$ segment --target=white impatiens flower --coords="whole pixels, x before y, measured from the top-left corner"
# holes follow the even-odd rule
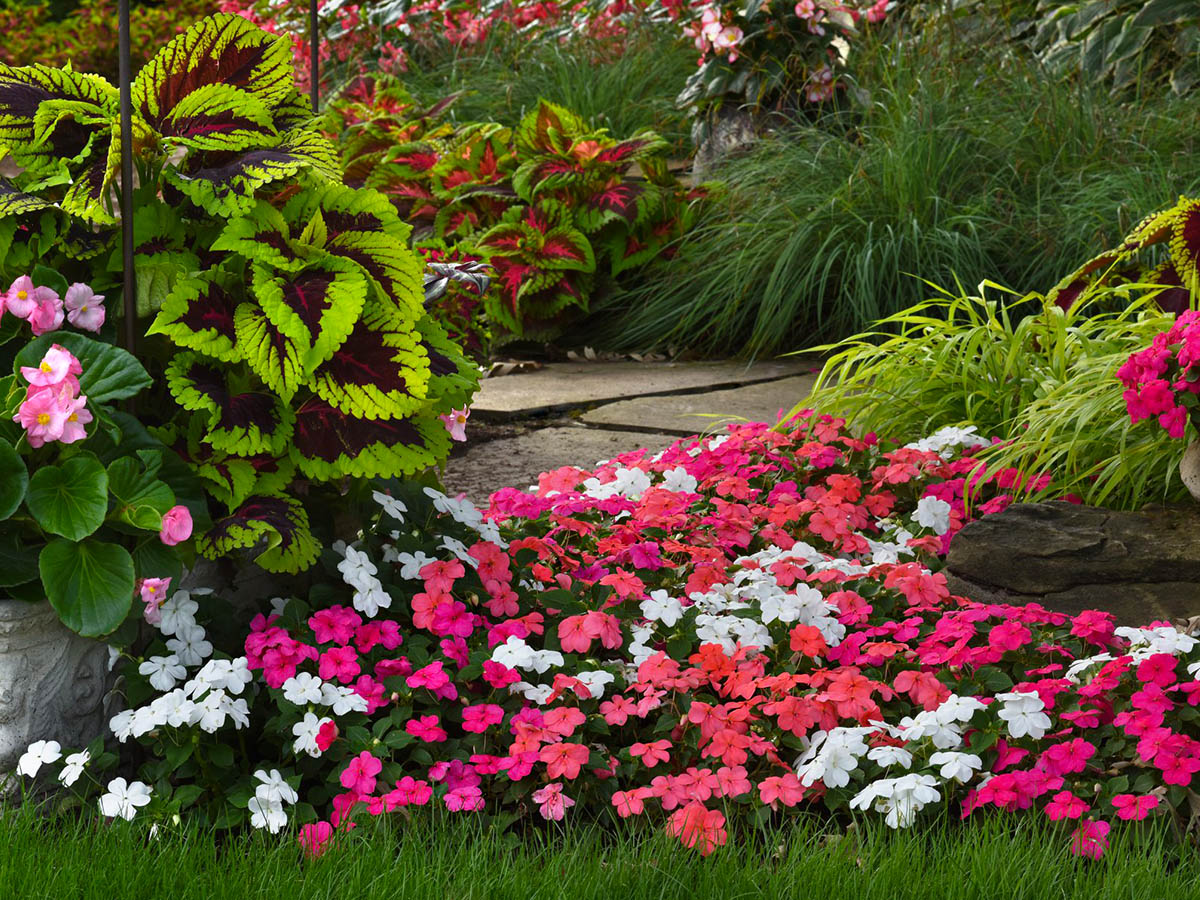
[[[667,591],[659,589],[651,591],[648,598],[641,601],[640,606],[643,616],[648,619],[659,622],[668,627],[672,627],[677,624],[684,612],[684,608],[679,600],[670,596]]]
[[[939,773],[943,779],[957,781],[961,783],[967,782],[983,765],[981,758],[977,755],[963,752],[939,751],[931,755],[929,759],[930,764],[941,767]]]
[[[321,685],[321,696],[319,702],[324,705],[330,707],[335,716],[341,716],[351,712],[366,712],[368,708],[368,700],[350,688],[326,682]]]
[[[132,820],[136,814],[137,809],[148,804],[151,799],[150,787],[139,781],[129,783],[121,776],[110,781],[107,788],[108,792],[100,797],[98,802],[101,814],[109,818],[119,817],[126,820]]]
[[[509,693],[519,694],[528,700],[538,705],[545,705],[554,691],[551,685],[542,684],[534,685],[523,681],[508,685]]]
[[[867,758],[883,767],[889,767],[893,765],[898,765],[906,769],[911,767],[913,757],[909,751],[900,747],[885,745],[872,748],[867,754]]]
[[[319,677],[310,673],[301,672],[285,681],[282,686],[284,698],[291,703],[301,706],[310,703],[322,703],[322,694],[323,682]]]
[[[85,750],[67,756],[63,768],[58,776],[60,783],[67,787],[73,785],[82,774],[86,765],[91,759],[89,751]]]
[[[237,696],[253,680],[246,657],[239,657],[231,660],[213,659],[208,661],[194,677],[193,681],[204,685],[210,689],[217,688]]]
[[[342,575],[343,581],[351,587],[359,587],[377,574],[377,569],[366,553],[348,545],[344,550],[344,559],[336,565],[338,570]]]
[[[162,724],[177,728],[192,724],[199,720],[200,707],[188,697],[187,691],[183,689],[175,689],[155,700],[151,705],[155,712],[156,716]]]
[[[17,774],[30,778],[34,777],[43,765],[55,762],[61,758],[61,745],[56,741],[39,740],[31,743],[19,759],[16,770]]]
[[[163,724],[163,720],[159,717],[158,712],[153,706],[148,705],[134,709],[130,729],[133,737],[138,738],[150,733],[156,728]]]
[[[923,710],[914,717],[903,717],[895,728],[896,735],[908,741],[931,740],[935,748],[942,750],[950,749],[960,746],[962,742],[962,731],[956,722],[940,720],[934,711]]]
[[[916,442],[905,445],[905,449],[915,449],[925,452],[937,452],[947,458],[952,455],[954,450],[959,447],[965,447],[970,448],[988,445],[988,441],[976,433],[976,426],[958,427],[947,425],[928,437]]]
[[[974,697],[951,694],[933,711],[934,717],[937,721],[944,723],[965,723],[970,721],[976,711],[987,709],[987,705]]]
[[[283,616],[288,603],[290,602],[288,598],[280,597],[273,597],[269,602],[272,616]]]
[[[493,649],[491,660],[512,669],[527,669],[533,667],[535,656],[535,652],[522,638],[510,635],[503,644],[499,644]]]
[[[120,743],[124,743],[129,737],[133,736],[133,732],[132,728],[134,716],[134,710],[123,710],[110,718],[109,723],[109,728]]]
[[[436,561],[435,557],[430,556],[419,550],[412,553],[401,552],[396,554],[396,560],[400,566],[400,577],[406,580],[420,580],[420,570],[428,564]]]
[[[677,466],[662,473],[663,481],[659,486],[669,491],[684,493],[695,493],[698,486],[698,480],[688,472],[683,466]]]
[[[615,677],[612,673],[602,670],[595,670],[576,673],[576,678],[587,687],[591,694],[591,699],[599,700],[603,697],[606,686],[614,681]]]
[[[384,512],[399,523],[405,522],[405,515],[408,511],[406,505],[402,502],[390,496],[379,491],[372,491],[372,498],[380,505]]]
[[[193,666],[200,665],[212,652],[213,648],[211,643],[206,640],[206,633],[202,626],[193,624],[181,626],[172,639],[166,642],[167,649],[176,655],[180,662],[186,666]]]
[[[363,613],[368,619],[377,617],[380,610],[391,606],[392,598],[384,589],[382,583],[377,579],[371,578],[355,591],[352,602],[355,609]]]
[[[187,669],[181,664],[177,655],[171,654],[165,656],[152,656],[138,666],[138,673],[147,677],[151,686],[160,691],[168,691],[175,687],[178,680],[186,677]]]
[[[317,735],[324,724],[333,720],[327,717],[321,718],[310,712],[305,714],[304,720],[293,725],[292,730],[295,737],[294,749],[297,754],[306,753],[314,757],[319,757],[322,752],[316,742]]]
[[[941,793],[936,789],[937,781],[933,776],[911,773],[895,778],[880,779],[866,786],[851,799],[850,807],[854,809],[865,809],[872,806],[877,811],[885,813],[885,824],[894,829],[912,826],[918,812],[925,806],[941,799]]]
[[[260,829],[265,829],[272,834],[276,834],[287,825],[287,815],[279,798],[268,794],[261,786],[248,802],[247,807],[251,814],[250,819],[251,828]]]
[[[1014,738],[1028,736],[1036,740],[1041,738],[1052,726],[1049,716],[1044,712],[1044,703],[1036,692],[1010,692],[997,694],[996,698],[1004,705],[997,715],[1007,724],[1009,735]]]
[[[931,530],[938,536],[944,535],[950,528],[951,505],[945,501],[935,497],[923,497],[918,502],[912,519],[923,527]]]
[[[160,607],[161,620],[158,626],[159,630],[165,635],[176,635],[181,628],[196,625],[195,617],[199,604],[192,596],[202,596],[211,593],[211,589],[195,589],[190,591],[186,590],[175,591]]]
[[[818,731],[813,735],[808,750],[797,762],[796,771],[804,787],[808,787],[820,779],[829,788],[845,787],[849,782],[849,773],[857,767],[859,759],[869,751],[864,737],[878,730],[874,727],[837,727],[828,732]]]
[[[254,772],[254,777],[259,780],[262,784],[256,788],[256,793],[262,792],[268,797],[287,803],[294,804],[298,802],[298,796],[296,792],[286,781],[276,768],[268,771],[258,770]]]

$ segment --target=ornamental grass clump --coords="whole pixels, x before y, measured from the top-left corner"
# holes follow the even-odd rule
[[[203,613],[194,598],[178,592],[161,608],[160,636],[124,658],[128,709],[114,717],[112,751],[137,771],[116,779],[100,761],[58,770],[62,747],[32,746],[23,769],[32,777],[48,767],[107,816],[157,822],[182,813],[203,823],[278,831],[293,824],[307,854],[316,856],[361,820],[434,806],[506,827],[517,821],[645,819],[703,855],[716,852],[730,840],[732,818],[764,825],[812,808],[842,820],[862,812],[898,829],[949,813],[971,822],[985,810],[1032,810],[1058,826],[1063,848],[1087,857],[1103,854],[1111,822],[1186,814],[1190,784],[1200,766],[1198,641],[1165,623],[1119,629],[1105,612],[1066,615],[1040,606],[974,602],[951,594],[936,555],[969,514],[1004,507],[1021,473],[983,470],[973,455],[984,442],[969,430],[945,430],[917,445],[894,448],[848,434],[839,420],[806,413],[786,426],[744,425],[712,439],[683,439],[660,453],[627,453],[591,471],[569,466],[540,476],[537,491],[500,490],[486,512],[414,482],[379,484],[359,540],[329,549],[308,596],[282,597],[219,647],[191,638]]]

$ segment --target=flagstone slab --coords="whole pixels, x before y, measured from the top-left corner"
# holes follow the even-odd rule
[[[689,435],[723,428],[726,423],[736,421],[763,421],[772,423],[809,395],[816,380],[816,374],[804,374],[735,388],[683,395],[643,397],[606,404],[586,412],[580,419],[587,424],[608,428],[649,429],[680,435]]]
[[[643,396],[692,393],[717,390],[774,380],[809,372],[817,366],[816,359],[800,357],[747,364],[740,362],[641,362],[633,361],[552,363],[537,371],[484,379],[472,404],[471,417],[489,421],[519,419],[554,411],[582,408]]]
[[[533,430],[514,437],[493,440],[468,449],[448,461],[445,482],[447,492],[453,495],[463,491],[476,505],[485,505],[491,493],[505,487],[527,488],[536,485],[539,473],[569,465],[589,469],[599,462],[629,451],[647,447],[656,452],[672,443],[677,438],[669,434],[594,429],[581,425],[567,425]]]

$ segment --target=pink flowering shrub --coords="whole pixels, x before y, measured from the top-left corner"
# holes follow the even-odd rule
[[[759,4],[699,0],[682,7],[683,32],[700,53],[697,67],[677,101],[704,121],[708,111],[725,103],[754,108],[793,108],[799,103],[819,104],[832,99],[840,86],[839,75],[846,61],[846,48],[851,47],[863,29],[883,22],[895,3],[888,0],[844,2],[837,0],[773,0]]]
[[[540,475],[536,489],[497,491],[487,511],[410,482],[377,485],[358,540],[325,551],[325,572],[304,597],[278,598],[219,651],[205,638],[196,599],[179,591],[161,608],[160,637],[125,657],[129,708],[111,720],[119,752],[154,790],[137,816],[154,821],[186,809],[211,824],[280,830],[292,822],[311,856],[363,819],[428,806],[495,817],[648,819],[703,855],[727,843],[731,820],[772,821],[813,806],[834,816],[879,815],[892,828],[908,827],[944,804],[967,820],[983,809],[1031,810],[1063,825],[1063,848],[1092,858],[1103,853],[1110,824],[1183,809],[1200,761],[1200,656],[1196,639],[1164,623],[1117,629],[1110,614],[975,602],[951,594],[937,555],[967,520],[964,493],[975,515],[1002,508],[1019,475],[983,472],[971,455],[982,442],[967,429],[946,429],[920,443],[895,449],[849,434],[840,420],[804,414],[787,426],[743,425],[713,439],[682,439],[660,453],[626,453],[590,471],[570,466]],[[71,782],[93,794],[106,765],[97,743]],[[35,771],[52,755],[39,746],[26,767]]]
[[[1188,421],[1195,422],[1200,388],[1200,312],[1187,310],[1180,312],[1172,327],[1154,337],[1151,346],[1132,354],[1116,373],[1125,388],[1124,397],[1127,410],[1133,423],[1152,418],[1173,438],[1183,438]]]

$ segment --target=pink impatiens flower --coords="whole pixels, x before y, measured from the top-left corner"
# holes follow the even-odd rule
[[[649,768],[653,768],[660,762],[665,763],[669,761],[669,750],[671,746],[670,741],[664,739],[647,743],[637,742],[630,747],[630,755],[641,760],[642,764]]]
[[[63,300],[67,319],[73,327],[98,333],[104,323],[106,314],[103,304],[104,296],[95,294],[87,284],[75,283],[69,287]]]
[[[1155,795],[1143,795],[1139,796],[1127,793],[1115,795],[1112,799],[1112,804],[1117,809],[1117,818],[1128,821],[1140,821],[1146,818],[1152,810],[1158,807],[1161,799]]]
[[[1072,854],[1098,860],[1104,853],[1108,846],[1107,838],[1111,827],[1107,821],[1085,821],[1079,828],[1072,832],[1070,849]]]
[[[563,786],[558,782],[548,784],[539,790],[534,792],[532,796],[533,801],[538,804],[541,815],[547,820],[561,821],[564,817],[566,809],[575,805],[575,801],[563,794]]]
[[[343,787],[360,795],[368,795],[374,791],[376,784],[376,777],[382,769],[382,762],[377,758],[367,751],[363,751],[352,759],[347,767],[341,774],[339,780]]]
[[[1064,790],[1057,793],[1045,807],[1045,813],[1051,820],[1078,819],[1090,809],[1089,805],[1080,798],[1069,791]]]

